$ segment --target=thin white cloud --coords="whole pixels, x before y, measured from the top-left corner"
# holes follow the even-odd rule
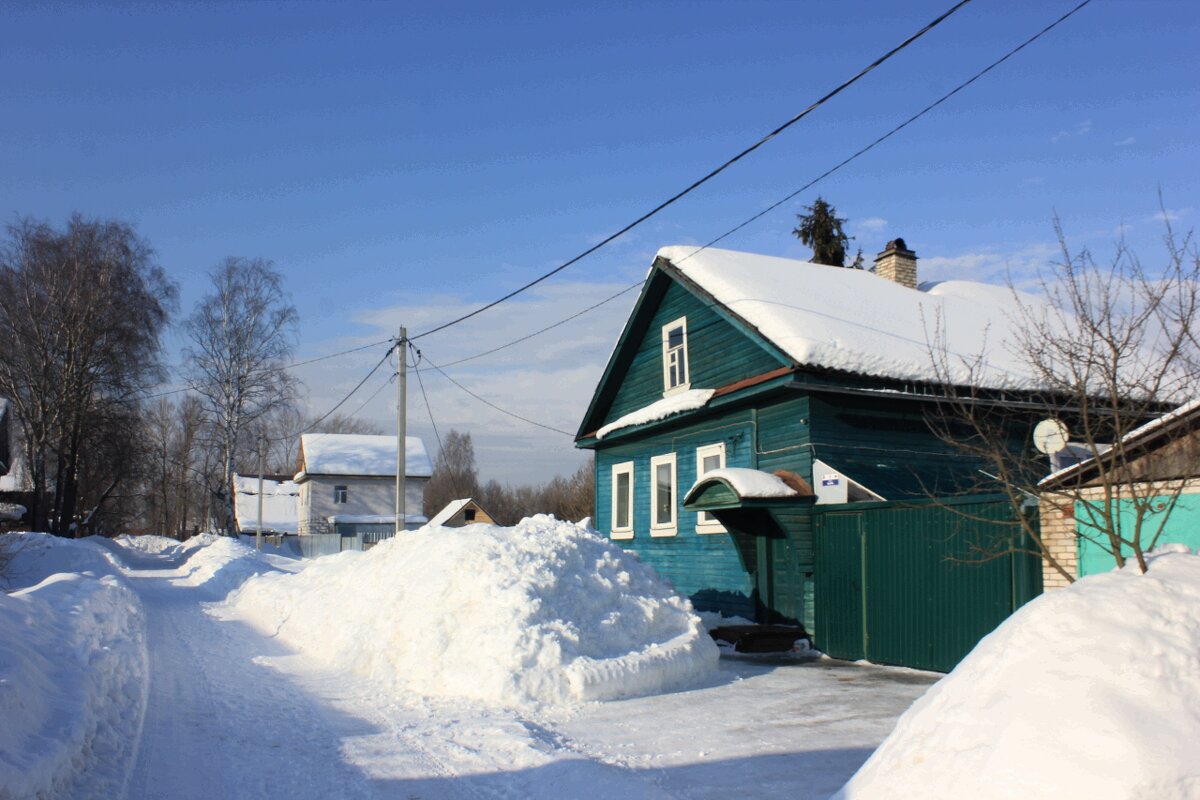
[[[1167,208],[1158,210],[1148,218],[1148,221],[1163,222],[1179,222],[1191,215],[1193,209],[1189,207],[1173,209]]]
[[[854,226],[856,230],[864,232],[877,232],[887,228],[888,222],[886,219],[879,217],[867,217],[867,218],[855,221]]]
[[[1074,136],[1085,136],[1091,132],[1093,125],[1092,120],[1088,119],[1081,122],[1076,125],[1073,130],[1061,129],[1050,137],[1050,142],[1056,144],[1064,139]]]
[[[1132,145],[1136,143],[1136,137],[1130,136],[1125,138],[1118,141],[1114,142],[1114,146],[1122,147]]]
[[[954,280],[968,280],[996,284],[1004,284],[1010,281],[1017,288],[1030,291],[1035,290],[1050,263],[1060,255],[1057,244],[1047,242],[1032,244],[1010,252],[992,248],[946,256],[936,256],[920,259],[918,263],[918,273],[921,281]]]

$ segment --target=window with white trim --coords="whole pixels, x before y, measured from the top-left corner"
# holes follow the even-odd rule
[[[611,473],[612,489],[612,497],[611,536],[615,539],[628,539],[633,538],[633,491],[634,465],[632,461],[613,465]]]
[[[664,395],[690,388],[687,348],[687,332],[686,317],[682,317],[662,327],[663,376],[664,382]]]
[[[714,470],[724,468],[725,464],[725,443],[722,442],[697,448],[696,455],[696,470],[697,482],[705,474]],[[696,526],[697,533],[724,533],[725,529],[714,516],[706,512],[698,512]]]
[[[676,534],[676,496],[677,492],[676,469],[676,453],[670,453],[665,455],[652,457],[650,463],[651,536],[669,536]]]
[[[348,493],[348,487],[344,485],[335,485],[333,491],[333,504],[343,504],[347,503]]]

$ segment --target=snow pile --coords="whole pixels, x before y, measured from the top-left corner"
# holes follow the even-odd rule
[[[182,569],[182,577],[172,580],[173,585],[199,587],[213,598],[223,598],[252,576],[275,570],[252,546],[234,538],[207,533],[189,538],[180,549],[188,555]]]
[[[89,572],[96,576],[121,575],[120,562],[108,549],[99,543],[103,541],[98,537],[89,537],[82,539],[68,539],[42,533],[11,533],[4,535],[3,545],[12,558],[5,572],[3,585],[8,589],[30,587],[57,573],[78,573]]]
[[[598,440],[603,438],[612,431],[663,419],[674,414],[705,407],[716,391],[712,389],[695,389],[676,393],[627,414],[601,427],[595,435]]]
[[[836,797],[846,800],[909,798],[1135,798],[1171,800],[1200,797],[1200,580],[1200,558],[1178,545],[1152,559],[1147,575],[1139,575],[1135,566],[1083,579],[1066,589],[1054,590],[1025,606],[982,642],[951,674],[929,690],[899,721],[895,730]]]
[[[139,600],[115,575],[98,578],[77,574],[56,574],[35,586],[9,595],[0,592],[0,743],[0,797],[85,796],[124,796],[125,771],[133,759],[130,742],[137,741],[144,701],[147,671],[143,614]],[[64,551],[71,551],[74,541],[58,539]]]
[[[115,542],[124,548],[145,555],[174,555],[183,549],[182,543],[175,539],[158,535],[144,534],[146,535],[123,535],[116,537]]]
[[[650,568],[587,528],[540,514],[509,528],[479,524],[463,528],[426,528],[383,542],[366,553],[348,552],[316,560],[301,573],[267,575],[249,581],[229,599],[231,611],[285,642],[342,668],[358,670],[396,690],[515,706],[607,699],[658,692],[691,684],[715,669],[719,653],[686,600],[675,595]]]
[[[18,521],[26,514],[26,507],[14,503],[0,502],[0,521]]]

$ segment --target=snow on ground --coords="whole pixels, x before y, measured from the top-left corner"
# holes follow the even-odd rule
[[[615,701],[513,708],[409,693],[329,658],[322,659],[229,617],[229,605],[212,601],[219,580],[197,581],[197,565],[258,560],[271,567],[332,575],[379,550],[300,562],[205,535],[181,544],[161,537],[40,541],[43,568],[82,563],[81,548],[114,573],[101,578],[69,573],[0,601],[0,798],[30,796],[31,781],[57,780],[62,796],[90,798],[354,798],[723,798],[752,786],[759,798],[824,798],[853,772],[890,729],[895,719],[937,675],[812,659],[724,659],[691,689]],[[558,548],[565,575],[577,557],[596,555],[578,531],[560,537],[575,547]],[[572,589],[514,574],[514,583],[541,585],[543,601],[572,596]],[[515,588],[489,586],[492,593],[474,592],[475,604],[505,606]],[[378,572],[389,583],[415,575],[417,568],[398,567],[393,553]],[[376,615],[398,617],[402,632],[427,624],[423,616],[375,608]],[[45,736],[35,730],[47,718],[66,722]],[[636,561],[625,565],[631,587],[640,586]],[[135,658],[143,636],[150,677]],[[618,583],[620,570],[601,564],[599,574]],[[261,576],[249,584],[283,583],[283,576]],[[93,638],[71,638],[79,629]]]
[[[0,798],[51,797],[102,798],[122,796],[136,746],[145,702],[147,671],[142,604],[137,596],[116,576],[95,577],[76,573],[60,573],[10,595],[0,592],[0,737]],[[39,566],[54,560],[53,551],[62,550],[62,562],[79,563],[79,550],[96,548],[95,559],[105,564],[104,553],[94,543],[74,542],[58,549],[39,542]]]
[[[9,590],[30,587],[57,573],[77,573],[90,572],[96,576],[120,574],[120,562],[109,550],[100,545],[98,537],[72,540],[41,533],[11,533],[4,535],[4,546],[13,557],[0,581],[0,586]]]
[[[1200,557],[1174,544],[1167,553],[1154,557],[1145,576],[1132,564],[1122,570],[1088,577],[1067,588],[1050,592],[1026,605],[972,651],[949,676],[926,694],[901,719],[893,733],[838,796],[842,800],[881,798],[1058,798],[1067,797],[1181,800],[1200,797],[1200,566]]]
[[[320,560],[298,575],[266,575],[247,582],[230,600],[231,611],[283,641],[340,668],[351,668],[399,691],[509,705],[552,704],[646,694],[687,686],[705,678],[715,668],[719,652],[686,601],[673,593],[648,566],[585,527],[538,515],[510,528],[482,525],[456,529],[430,528],[385,541],[366,553],[347,552]]]
[[[182,575],[174,580],[177,585],[199,587],[212,599],[222,599],[252,576],[273,571],[273,567],[253,547],[238,539],[210,534],[202,534],[187,540],[181,549],[186,558]]]

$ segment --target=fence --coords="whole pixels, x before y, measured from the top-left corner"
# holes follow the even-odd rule
[[[301,555],[306,558],[314,558],[327,555],[331,555],[348,550],[364,551],[369,549],[383,540],[391,538],[396,534],[392,531],[376,531],[346,535],[338,534],[305,534],[297,537],[300,545]]]
[[[947,671],[1020,605],[1042,592],[1039,558],[1024,551],[1030,546],[1014,523],[1013,511],[1006,498],[987,496],[911,503],[865,503],[820,507],[815,519],[817,648],[835,657]]]

